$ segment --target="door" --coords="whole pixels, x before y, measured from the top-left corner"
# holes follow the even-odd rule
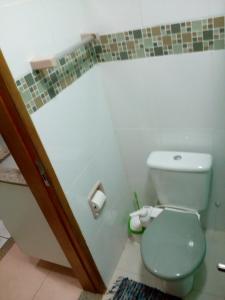
[[[21,171],[35,198],[45,217],[56,237],[73,269],[75,275],[79,280],[84,289],[96,293],[103,293],[106,289],[103,281],[90,252],[77,222],[68,204],[67,200],[48,157],[35,129],[21,97],[1,51],[0,54],[0,131],[10,151]]]

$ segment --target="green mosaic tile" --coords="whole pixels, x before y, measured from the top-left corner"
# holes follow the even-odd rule
[[[102,47],[98,45],[95,47],[95,51],[97,55],[98,54],[102,52]]]
[[[183,52],[183,48],[181,44],[174,44],[173,47],[173,53],[175,54],[179,54]]]
[[[125,52],[121,52],[120,55],[121,60],[125,60],[128,59],[128,54]]]
[[[32,96],[29,90],[27,90],[22,92],[21,91],[21,95],[25,103],[25,104],[30,102],[32,98]]]
[[[117,42],[121,42],[125,40],[125,37],[123,33],[119,33],[116,38]]]
[[[150,47],[148,48],[153,47],[153,42],[151,38],[146,38],[148,39],[144,39],[144,43],[145,47]]]
[[[203,43],[201,42],[196,42],[198,43],[193,43],[193,49],[195,52],[199,51],[203,51]]]
[[[140,30],[134,30],[133,33],[134,39],[137,39],[142,38],[142,31]]]
[[[213,31],[211,30],[207,30],[209,31],[203,31],[203,39],[206,40],[212,40],[213,38]]]
[[[48,93],[51,99],[55,97],[57,93],[56,92],[54,88],[53,87],[48,89]]]
[[[161,47],[155,47],[154,50],[155,56],[159,56],[163,55],[163,48]]]
[[[59,58],[57,62],[57,66],[53,68],[41,71],[36,71],[27,75],[16,82],[22,97],[29,113],[31,113],[35,111],[55,97],[61,91],[87,71],[97,62],[96,54],[94,49],[91,43],[88,43],[86,47],[82,46],[76,49],[63,57]]]
[[[158,26],[151,27],[110,34],[105,34],[84,46],[83,45],[73,50],[62,57],[58,58],[56,67],[45,70],[32,72],[17,80],[16,83],[29,113],[32,113],[47,103],[69,85],[71,84],[96,64],[102,62],[152,57],[166,55],[172,55],[202,51],[216,50],[225,49],[224,38],[225,40],[224,27],[224,16],[206,19],[189,21],[173,24],[162,24]]]
[[[66,62],[64,57],[62,58],[60,58],[59,61],[61,65],[64,65]]]
[[[24,78],[28,86],[32,86],[34,84],[34,80],[32,74],[29,74],[24,77]]]
[[[218,40],[214,41],[214,49],[217,50],[224,49],[225,47],[225,41],[223,38],[222,40]]]
[[[144,49],[140,49],[138,50],[137,51],[137,56],[140,58],[145,57],[145,53]]]
[[[203,27],[202,29],[202,22],[200,21],[193,21],[192,24],[192,31],[195,32],[202,31]]]
[[[171,25],[171,29],[172,33],[179,33],[181,31],[181,27],[179,23],[175,24],[173,24]]]
[[[188,53],[190,52],[216,49],[222,47],[222,42],[219,43],[214,47],[213,43],[217,40],[221,40],[224,39],[224,17],[218,17],[209,19],[183,22],[181,23],[162,25],[149,28],[142,28],[140,34],[140,29],[123,33],[128,41],[132,41],[133,44],[126,43],[127,48],[122,48],[123,52],[127,51],[129,60],[130,59],[143,57],[143,51],[141,50],[144,46],[145,57],[171,54]],[[101,62],[102,53],[97,53],[97,60]],[[119,44],[117,48],[121,51]],[[113,36],[121,34],[122,33],[118,33]],[[114,60],[118,58],[115,55]],[[210,42],[212,42],[212,44],[206,44]],[[140,37],[142,32],[142,38]]]
[[[54,73],[50,75],[51,80],[52,84],[56,83],[58,80],[56,73]]]
[[[105,53],[104,56],[103,56],[105,61],[111,61],[112,59],[112,55],[109,53]]]

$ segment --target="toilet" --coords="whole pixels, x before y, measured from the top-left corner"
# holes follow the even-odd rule
[[[150,154],[147,161],[159,201],[160,206],[164,208],[161,214],[151,222],[144,232],[141,242],[141,253],[144,264],[147,270],[162,281],[162,290],[167,293],[179,297],[183,297],[189,293],[192,289],[195,272],[202,263],[206,253],[206,242],[204,233],[201,222],[201,215],[207,210],[210,189],[212,162],[212,156],[208,154],[167,151],[155,151]]]

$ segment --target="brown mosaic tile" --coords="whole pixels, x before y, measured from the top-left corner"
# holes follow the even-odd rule
[[[163,36],[162,38],[163,42],[163,45],[165,46],[169,46],[173,43],[172,42],[171,36]]]
[[[57,67],[27,74],[16,82],[18,88],[22,96],[28,112],[32,113],[47,103],[69,85],[80,77],[97,63],[101,62],[131,59],[135,59],[143,57],[149,57],[213,50],[218,50],[225,49],[224,16],[200,20],[189,21],[173,24],[162,24],[159,26],[150,27],[111,34],[104,34],[94,41],[73,50],[64,56],[57,59]]]
[[[101,43],[103,44],[107,44],[108,42],[108,37],[105,35],[104,35],[100,37]]]
[[[110,48],[112,52],[118,51],[118,45],[115,43],[114,43],[110,45]]]
[[[220,27],[224,27],[224,16],[222,17],[218,17],[214,18],[214,27],[216,28]]]
[[[135,48],[135,43],[133,41],[129,41],[128,43],[127,41],[127,46],[128,50],[134,50]]]
[[[43,106],[43,102],[41,98],[42,97],[39,97],[35,99],[35,103],[38,109],[39,108],[42,106]]]
[[[158,27],[152,27],[151,30],[153,36],[157,36],[161,34],[160,27],[161,26],[156,26]]]
[[[192,42],[192,34],[190,33],[183,33],[182,35],[182,39],[184,43],[187,43]]]

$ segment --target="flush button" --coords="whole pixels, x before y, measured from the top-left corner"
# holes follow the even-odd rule
[[[175,160],[181,160],[182,158],[182,156],[180,155],[176,155],[172,158]]]

